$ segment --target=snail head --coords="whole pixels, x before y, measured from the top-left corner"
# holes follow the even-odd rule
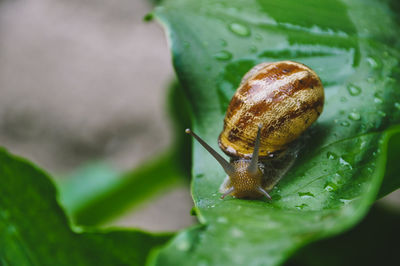
[[[239,158],[238,160],[234,160],[230,163],[226,160],[217,152],[196,134],[192,130],[188,129],[185,130],[186,133],[192,135],[221,165],[225,172],[229,177],[230,183],[227,189],[223,194],[221,198],[231,194],[240,198],[259,198],[263,196],[272,199],[262,186],[263,180],[263,173],[258,165],[258,161],[260,144],[260,138],[262,125],[259,125],[254,147],[252,158],[250,159]]]

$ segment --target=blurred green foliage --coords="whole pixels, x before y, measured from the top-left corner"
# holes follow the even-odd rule
[[[168,94],[169,110],[174,122],[175,140],[170,148],[137,169],[121,174],[103,165],[93,165],[76,172],[66,183],[59,184],[62,202],[74,223],[73,230],[56,200],[57,194],[48,176],[41,169],[0,149],[0,265],[150,265],[274,265],[282,263],[295,254],[287,265],[375,265],[381,262],[389,263],[396,256],[399,216],[376,206],[361,224],[341,236],[335,236],[357,224],[368,212],[376,198],[388,194],[400,186],[398,159],[400,148],[400,102],[399,3],[393,0],[306,1],[286,0],[212,1],[166,0],[154,13],[166,28],[180,85],[173,84]],[[198,145],[191,151],[191,139],[184,135],[184,128],[191,126],[215,148],[227,105],[243,74],[256,63],[286,59],[299,61],[312,67],[320,76],[326,88],[326,105],[322,117],[304,136],[304,147],[294,167],[272,192],[273,202],[232,199],[220,200],[217,190],[225,175],[210,156]],[[179,233],[171,240],[171,234],[151,234],[135,230],[101,231],[93,227],[111,219],[190,176],[190,170],[193,176],[192,191],[195,204],[192,212],[198,216],[200,224]],[[191,166],[191,152],[195,161]]]
[[[66,217],[56,200],[56,191],[48,176],[41,170],[27,161],[9,154],[2,148],[0,154],[0,176],[1,180],[0,193],[0,265],[117,265],[143,265],[147,259],[148,254],[155,248],[163,244],[170,238],[169,234],[154,235],[136,230],[100,231],[93,230],[78,233],[71,230]]]

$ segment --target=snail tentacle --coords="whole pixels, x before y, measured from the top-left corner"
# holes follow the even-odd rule
[[[259,172],[258,165],[258,158],[260,143],[260,138],[262,125],[261,123],[258,127],[258,130],[255,142],[254,150],[253,152],[251,161],[248,167],[248,172],[252,174],[257,174],[258,170]]]
[[[261,187],[258,187],[259,192],[260,192],[264,195],[270,200],[272,199],[270,195]]]
[[[231,194],[234,190],[234,187],[232,187],[228,189],[221,197],[221,199],[224,199],[227,195]]]
[[[186,133],[191,135],[208,151],[219,163],[223,168],[227,175],[228,173],[229,177],[230,175],[234,174],[235,171],[232,165],[227,161],[217,152],[203,140],[196,134],[191,130],[189,128],[185,130]]]

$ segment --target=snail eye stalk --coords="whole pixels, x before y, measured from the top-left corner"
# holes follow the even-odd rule
[[[216,159],[223,168],[226,174],[230,176],[234,174],[235,172],[234,167],[227,161],[217,152],[203,140],[196,134],[191,130],[190,129],[186,129],[185,131],[186,133],[191,135]]]
[[[251,174],[257,174],[258,170],[258,161],[260,142],[260,138],[262,125],[261,123],[258,127],[257,137],[256,137],[254,149],[251,161],[248,167],[248,172]]]

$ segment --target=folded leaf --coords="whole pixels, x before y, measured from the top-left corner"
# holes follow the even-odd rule
[[[228,104],[244,73],[257,63],[284,60],[293,60],[306,64],[316,71],[325,86],[326,100],[323,113],[315,125],[305,133],[303,147],[294,166],[271,193],[272,202],[229,198],[221,200],[217,191],[225,176],[224,172],[207,152],[195,142],[193,154],[193,173],[192,192],[196,207],[196,211],[202,226],[182,232],[160,254],[152,263],[159,265],[273,265],[281,263],[297,249],[310,242],[339,233],[354,225],[365,215],[377,196],[385,170],[387,146],[392,136],[399,134],[399,127],[387,129],[400,122],[400,56],[399,49],[400,33],[395,14],[391,13],[388,1],[334,0],[318,1],[276,0],[222,1],[200,0],[168,0],[154,12],[156,17],[165,25],[170,41],[176,72],[190,99],[194,115],[194,130],[216,149],[217,138],[222,128],[223,119]],[[382,194],[398,189],[399,182],[391,182]]]

